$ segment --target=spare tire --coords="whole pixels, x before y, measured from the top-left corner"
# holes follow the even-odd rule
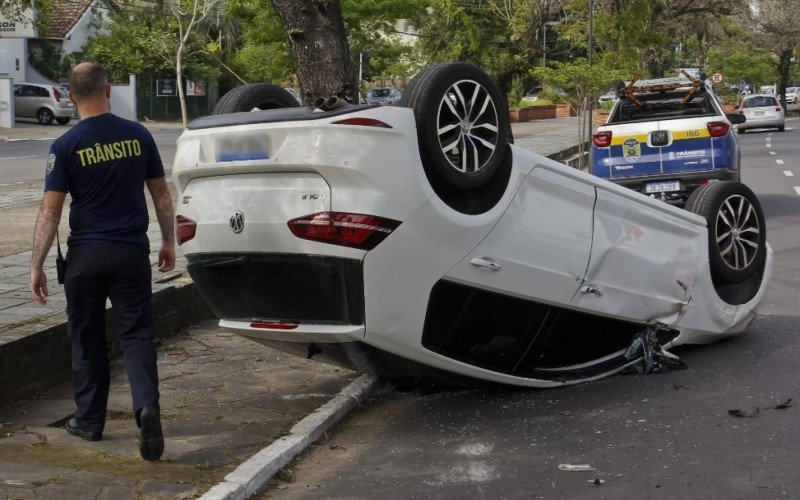
[[[289,92],[277,85],[266,83],[256,83],[239,86],[233,89],[224,95],[218,102],[213,111],[213,115],[241,112],[248,112],[255,109],[262,110],[296,107],[301,106],[298,102]]]
[[[419,146],[424,168],[432,183],[442,182],[451,187],[468,190],[477,188],[487,183],[497,173],[507,151],[506,144],[510,135],[510,121],[505,101],[496,85],[486,73],[474,65],[463,63],[452,63],[434,66],[426,69],[415,76],[408,85],[398,105],[413,109],[416,121]]]
[[[766,226],[763,211],[755,194],[744,184],[734,181],[715,181],[702,186],[694,191],[688,199],[684,208],[705,218],[707,222],[710,269],[713,282],[717,285],[742,283],[761,274],[766,263]]]

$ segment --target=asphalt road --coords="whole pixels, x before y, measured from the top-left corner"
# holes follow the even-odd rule
[[[17,183],[43,180],[49,148],[54,139],[40,140],[0,143],[0,186]],[[183,130],[177,129],[151,131],[158,147],[165,165],[171,165],[176,151],[176,140]],[[57,137],[66,131],[67,127],[59,126],[48,126],[48,129],[52,129],[52,138]],[[38,127],[45,127],[40,125],[34,125]]]
[[[262,496],[273,498],[702,498],[800,498],[800,378],[798,372],[800,318],[797,309],[800,207],[800,121],[789,121],[786,132],[753,132],[742,135],[743,180],[759,195],[767,216],[768,238],[775,252],[774,274],[762,311],[746,335],[709,345],[674,349],[690,368],[661,375],[620,375],[593,383],[552,390],[474,390],[427,394],[392,390],[347,418],[328,438],[292,465],[291,482],[281,482]],[[560,470],[559,464],[589,465],[596,470],[581,472]],[[752,419],[728,415],[730,409],[754,411],[760,409]],[[792,398],[794,403],[786,409],[768,408]]]

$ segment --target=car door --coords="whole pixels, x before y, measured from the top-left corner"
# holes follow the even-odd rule
[[[700,244],[706,237],[705,227],[701,218],[666,205],[661,207],[650,201],[619,189],[598,187],[595,207],[591,256],[584,281],[572,304],[580,309],[626,320],[649,321],[659,318],[677,317],[690,298],[693,290],[700,251],[706,248]]]
[[[38,93],[35,87],[23,84],[18,87],[15,92],[15,116],[24,117],[29,117],[33,116],[34,111],[31,111],[35,103],[35,99]]]
[[[468,285],[529,300],[558,305],[568,305],[576,293],[586,270],[591,248],[593,206],[595,201],[594,186],[549,168],[537,165],[525,179],[508,209],[485,239],[448,273],[446,279]]]

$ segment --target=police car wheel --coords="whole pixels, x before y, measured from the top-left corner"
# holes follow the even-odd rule
[[[443,183],[453,188],[468,190],[479,188],[491,180],[498,170],[508,150],[506,145],[510,136],[510,120],[505,102],[497,87],[488,75],[476,66],[464,63],[453,63],[434,66],[422,71],[412,79],[398,104],[413,109],[417,126],[419,148],[426,173],[432,183]]]
[[[719,181],[706,184],[694,191],[688,199],[684,208],[705,218],[707,222],[710,270],[712,279],[715,285],[738,284],[760,275],[763,271],[766,260],[766,226],[763,211],[755,194],[744,184],[734,181]]]
[[[40,124],[45,125],[49,125],[53,122],[54,118],[53,112],[46,108],[43,108],[37,111],[37,120]]]
[[[239,86],[225,94],[216,105],[212,114],[216,115],[229,113],[254,111],[254,109],[263,110],[296,107],[300,106],[296,99],[284,89],[276,85],[267,83],[256,83]]]

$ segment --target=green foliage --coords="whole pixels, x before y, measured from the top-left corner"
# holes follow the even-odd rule
[[[594,101],[600,94],[604,93],[617,82],[625,78],[626,72],[600,64],[589,66],[585,59],[578,59],[570,63],[555,63],[553,68],[536,67],[532,72],[539,79],[550,86],[562,88],[567,94],[566,100],[575,107],[579,107],[586,98]]]
[[[50,80],[57,81],[68,77],[72,66],[80,60],[81,54],[75,54],[65,55],[62,49],[62,42],[58,40],[40,39],[32,39],[28,41],[28,59],[30,63],[37,71]]]
[[[737,84],[741,82],[753,83],[757,86],[774,83],[778,80],[778,75],[774,56],[766,50],[758,48],[748,42],[744,47],[724,52],[715,48],[709,52],[709,71],[720,71],[725,77],[724,84]]]
[[[112,81],[127,81],[130,73],[137,74],[150,73],[162,76],[170,76],[175,74],[174,57],[179,43],[177,26],[171,13],[156,7],[148,8],[141,7],[121,9],[110,15],[109,21],[101,21],[97,27],[101,33],[90,39],[84,48],[85,59],[101,63],[107,71]],[[204,41],[199,37],[191,37],[186,50],[184,75],[189,79],[200,80],[208,80],[217,78],[221,72],[208,52]]]
[[[238,32],[238,47],[232,59],[232,65],[236,72],[248,82],[283,82],[290,79],[296,71],[285,40],[285,34],[277,15],[268,2],[261,0],[233,0],[226,16],[236,20]]]

